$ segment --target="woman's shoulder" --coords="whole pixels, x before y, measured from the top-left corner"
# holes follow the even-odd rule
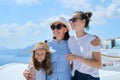
[[[48,45],[49,44],[54,42],[54,39],[47,39],[49,40],[44,40],[44,43],[45,41]]]

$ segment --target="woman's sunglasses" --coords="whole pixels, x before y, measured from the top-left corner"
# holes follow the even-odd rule
[[[73,17],[74,18],[69,19],[69,22],[76,22],[77,20],[78,19],[82,20],[82,18],[77,18]]]
[[[66,26],[64,24],[60,24],[54,25],[55,24],[51,25],[51,30],[58,29],[56,30],[60,30],[63,26]]]

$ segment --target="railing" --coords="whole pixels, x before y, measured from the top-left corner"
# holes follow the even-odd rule
[[[104,49],[106,50],[101,50],[102,66],[102,68],[107,70],[118,71],[116,70],[120,71],[119,67],[120,69],[120,48],[119,50],[115,49]]]
[[[114,59],[120,60],[120,56],[116,56],[107,54],[102,54],[101,52],[101,56],[102,56]]]

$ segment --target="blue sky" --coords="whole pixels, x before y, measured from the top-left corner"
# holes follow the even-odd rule
[[[36,42],[41,41],[48,39],[50,39],[52,35],[51,31],[49,27],[50,22],[55,18],[59,16],[62,16],[66,18],[67,20],[71,16],[74,11],[82,11],[86,12],[87,11],[91,11],[93,14],[92,19],[91,17],[90,28],[89,33],[98,35],[101,39],[103,41],[106,39],[120,37],[120,0],[0,0],[0,47],[14,48],[23,48],[33,44]],[[71,30],[70,32],[71,36],[73,33]]]

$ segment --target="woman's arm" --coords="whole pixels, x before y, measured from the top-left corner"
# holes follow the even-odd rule
[[[101,44],[101,41],[99,37],[95,35],[94,34],[95,38],[95,39],[91,41],[91,43],[93,46],[97,46]]]
[[[31,80],[34,80],[35,72],[35,68],[34,67],[30,67],[30,68]]]
[[[33,66],[32,60],[31,60],[28,66],[28,69],[24,70],[23,74],[26,80],[32,80],[32,78],[33,72],[31,75],[30,68],[34,67]]]
[[[26,80],[31,80],[31,75],[29,70],[24,70],[23,74]]]

